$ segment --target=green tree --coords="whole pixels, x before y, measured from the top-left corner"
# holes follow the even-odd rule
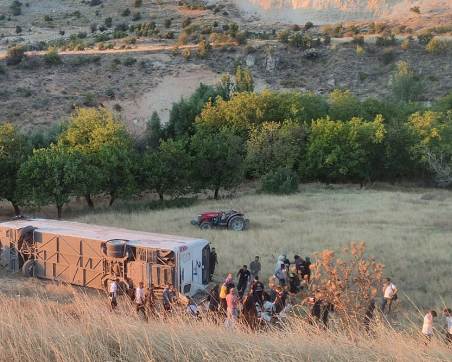
[[[337,120],[346,121],[350,120],[354,117],[361,117],[361,104],[357,98],[348,90],[343,91],[336,89],[330,94],[330,102],[329,115],[332,120]]]
[[[191,143],[190,148],[195,160],[193,168],[199,187],[214,190],[214,198],[218,200],[219,190],[221,188],[230,189],[240,184],[244,177],[244,160],[246,152],[245,142],[242,137],[235,134],[234,130],[228,127],[214,128],[203,125],[198,125],[196,134],[191,139]]]
[[[247,155],[246,160],[247,170],[254,176],[259,177],[269,172],[277,170],[280,167],[297,168],[300,158],[305,147],[304,142],[304,131],[303,127],[300,123],[292,121],[286,121],[282,123],[272,122],[265,122],[251,131],[247,143]]]
[[[210,104],[212,99],[213,101],[217,95],[216,91],[213,87],[205,85],[201,83],[192,95],[187,99],[182,97],[179,102],[173,103],[170,112],[170,118],[163,128],[162,133],[164,139],[177,139],[181,137],[190,136],[195,133],[195,128],[194,123],[196,118],[201,112],[206,104]]]
[[[288,167],[280,167],[274,171],[270,171],[261,177],[261,189],[258,191],[271,194],[289,194],[297,192],[299,183],[299,177],[297,173]]]
[[[146,125],[148,136],[148,145],[153,149],[154,149],[158,148],[160,140],[162,136],[162,130],[160,117],[159,117],[157,112],[155,111],[154,111],[151,116],[150,120],[148,121]]]
[[[419,101],[424,91],[424,85],[420,78],[411,68],[407,63],[403,61],[399,61],[397,67],[397,71],[392,80],[391,87],[392,92],[395,99],[399,101],[405,102],[412,101]]]
[[[230,74],[228,73],[223,73],[221,76],[220,81],[216,84],[215,88],[216,92],[222,99],[227,101],[231,98],[233,93],[235,89],[235,85]]]
[[[136,166],[137,164],[136,156],[132,149],[108,145],[103,145],[99,152],[90,157],[94,161],[91,165],[94,170],[99,176],[97,180],[100,192],[110,196],[109,206],[112,206],[115,200],[119,197],[129,197],[136,193],[138,188],[136,180],[137,170]]]
[[[250,92],[234,93],[230,101],[226,101],[219,97],[216,100],[215,104],[210,103],[206,104],[200,115],[196,120],[197,122],[219,128],[225,125],[232,127],[245,137],[250,130],[265,122],[276,122],[281,123],[285,120],[299,120],[304,114],[304,109],[300,99],[300,94],[295,92],[283,92],[283,93],[267,90],[265,90],[261,93]]]
[[[370,179],[371,175],[372,160],[371,155],[377,153],[372,149],[372,145],[380,143],[383,139],[386,132],[381,117],[377,117],[373,122],[364,122],[358,118],[354,118],[347,122],[333,121],[329,117],[312,121],[308,138],[308,147],[306,153],[300,167],[300,173],[304,179],[319,179],[325,181],[327,184],[333,181],[338,181],[357,178],[361,181]]]
[[[64,150],[55,146],[46,149],[35,150],[32,155],[21,167],[19,171],[19,176],[20,192],[24,195],[24,199],[32,205],[37,206],[41,206],[49,204],[55,204],[57,208],[57,214],[58,218],[62,218],[62,209],[65,204],[70,201],[71,197],[79,197],[85,193],[84,188],[85,184],[84,180],[88,178],[91,173],[85,156],[79,151],[68,153]]]
[[[26,53],[27,47],[19,44],[12,46],[7,50],[6,61],[7,65],[15,65],[20,64],[22,60],[26,58],[25,51]]]
[[[249,69],[247,68],[246,68],[242,70],[240,66],[238,66],[236,72],[235,76],[236,86],[236,91],[241,92],[252,92],[254,89],[254,83],[252,75]]]
[[[26,145],[26,138],[20,133],[20,129],[10,124],[6,124],[0,127],[0,199],[4,198],[10,202],[14,208],[16,215],[20,215],[20,211],[19,204],[21,200],[20,193],[18,190],[18,174],[21,164],[25,161],[27,156]]]
[[[76,115],[72,117],[66,129],[60,136],[57,145],[69,153],[74,152],[80,152],[88,157],[87,161],[92,168],[92,175],[84,180],[85,198],[90,207],[94,207],[91,195],[103,192],[110,194],[113,198],[109,201],[113,203],[117,196],[129,195],[129,192],[116,192],[106,186],[110,179],[114,179],[116,177],[114,168],[112,168],[99,157],[100,154],[106,157],[112,157],[112,162],[117,162],[118,157],[124,160],[131,152],[133,145],[132,139],[124,127],[112,113],[103,108],[91,108],[87,109],[79,109]],[[130,181],[126,170],[126,174],[125,181]],[[121,186],[125,190],[129,189],[125,186]],[[133,189],[133,184],[129,186]]]
[[[192,157],[186,152],[187,144],[186,140],[180,140],[174,141],[170,139],[166,141],[161,141],[158,149],[148,149],[143,158],[142,169],[143,184],[145,189],[154,190],[159,196],[160,200],[164,200],[164,195],[168,195],[172,196],[185,193],[189,190],[191,182],[191,171]]]
[[[408,129],[416,141],[410,146],[409,151],[413,159],[420,165],[425,166],[427,161],[427,155],[428,151],[448,161],[452,158],[452,111],[446,113],[429,111],[417,112],[412,114],[405,125]]]

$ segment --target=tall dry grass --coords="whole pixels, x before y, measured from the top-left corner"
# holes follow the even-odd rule
[[[53,293],[47,294],[37,287],[26,296],[9,296],[0,292],[0,361],[7,361],[156,361],[248,361],[252,362],[265,361],[396,361],[425,362],[451,360],[451,352],[442,341],[435,339],[425,349],[420,335],[410,326],[402,332],[394,330],[392,326],[384,322],[376,322],[370,336],[361,331],[334,330],[326,331],[308,326],[297,317],[292,317],[281,329],[271,329],[253,332],[240,326],[231,331],[204,318],[200,321],[194,321],[183,313],[177,314],[171,318],[154,320],[146,322],[136,316],[124,298],[119,299],[118,313],[109,312],[107,297],[99,293],[85,293],[68,289],[65,303],[55,302]]]
[[[351,242],[366,241],[366,256],[374,255],[376,261],[386,265],[384,275],[391,277],[401,292],[395,315],[389,321],[377,319],[370,336],[362,330],[341,330],[333,315],[329,332],[309,327],[297,316],[292,316],[283,328],[255,332],[239,327],[232,331],[207,320],[196,322],[180,314],[168,320],[158,319],[147,323],[137,317],[124,297],[119,298],[118,313],[110,313],[107,296],[101,292],[8,275],[0,273],[0,361],[264,361],[452,361],[450,351],[438,336],[425,348],[419,331],[426,309],[434,308],[439,311],[452,304],[449,269],[452,252],[450,246],[452,223],[450,216],[452,210],[451,193],[437,190],[385,191],[368,191],[355,188],[329,188],[310,186],[291,196],[268,196],[249,193],[231,200],[205,201],[194,207],[153,212],[96,212],[77,217],[78,221],[172,234],[206,238],[217,248],[220,263],[214,280],[221,281],[227,273],[237,271],[242,264],[251,262],[255,254],[260,254],[263,267],[262,277],[267,279],[273,272],[277,256],[282,253],[312,256],[313,251],[337,250],[337,257],[341,257],[341,250]],[[242,209],[252,221],[248,231],[235,233],[224,230],[204,232],[188,224],[198,211],[231,209]],[[435,326],[442,326],[441,312]]]

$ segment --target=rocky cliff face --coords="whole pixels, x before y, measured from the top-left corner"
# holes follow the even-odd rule
[[[335,23],[346,21],[373,20],[391,15],[400,10],[409,11],[409,7],[416,5],[422,6],[426,3],[439,3],[450,2],[450,0],[233,0],[238,8],[249,13],[257,14],[270,20],[276,21],[301,23],[307,21],[311,21],[316,24]]]

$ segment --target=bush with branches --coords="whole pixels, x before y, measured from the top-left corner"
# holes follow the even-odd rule
[[[330,250],[325,250],[320,254],[314,253],[316,258],[314,262],[311,266],[311,271],[312,289],[320,292],[323,300],[332,304],[339,317],[340,321],[344,325],[358,328],[358,324],[361,323],[363,314],[371,300],[375,298],[381,286],[382,274],[385,266],[376,262],[372,256],[365,260],[364,256],[366,243],[362,242],[357,245],[353,241],[350,250],[347,248],[342,249],[345,256],[343,259],[335,257],[335,252]]]

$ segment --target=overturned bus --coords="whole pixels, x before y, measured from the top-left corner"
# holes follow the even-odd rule
[[[209,260],[210,248],[207,240],[143,232],[111,227],[64,221],[40,219],[20,219],[8,222],[0,223],[0,260],[7,269],[14,272],[22,271],[26,276],[48,279],[98,289],[106,289],[113,279],[119,279],[122,287],[127,289],[133,288],[142,282],[148,287],[152,282],[157,289],[163,289],[167,283],[171,283],[178,292],[185,296],[192,296],[209,284]]]

